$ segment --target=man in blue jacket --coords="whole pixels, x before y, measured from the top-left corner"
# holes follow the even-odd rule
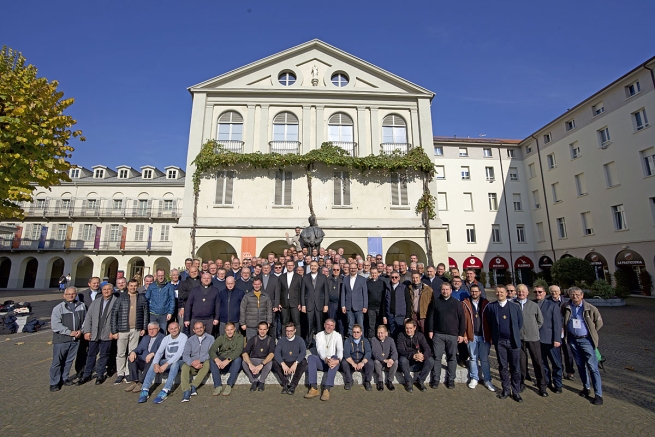
[[[374,363],[371,357],[371,347],[369,341],[362,336],[362,326],[355,324],[352,329],[352,336],[344,341],[343,352],[343,358],[341,362],[341,368],[344,374],[344,388],[349,391],[353,386],[352,371],[360,371],[363,375],[363,380],[364,388],[368,391],[372,390],[371,381],[374,368]]]
[[[240,316],[240,305],[242,300],[245,295],[244,291],[235,286],[235,278],[231,276],[227,276],[225,282],[226,288],[220,291],[218,299],[219,303],[218,313],[219,315],[219,328],[220,335],[225,334],[225,325],[229,322],[233,323],[238,327]]]
[[[341,294],[342,312],[347,315],[348,325],[348,334],[351,335],[354,324],[364,326],[364,315],[367,311],[368,305],[368,293],[366,279],[362,276],[358,275],[357,263],[351,263],[349,267],[349,276],[343,278]]]
[[[499,285],[496,289],[497,301],[489,304],[485,307],[486,314],[484,318],[488,328],[491,332],[492,342],[495,348],[499,365],[499,372],[501,377],[502,391],[496,396],[500,399],[504,399],[510,396],[517,402],[523,402],[520,393],[521,376],[520,365],[521,343],[520,332],[523,325],[523,317],[521,307],[517,304],[507,300],[507,291],[505,286]]]
[[[540,329],[539,328],[541,354],[546,383],[553,392],[558,393],[562,393],[562,380],[561,343],[562,320],[560,307],[558,303],[546,298],[546,292],[544,286],[535,286],[534,290],[536,297],[536,301],[542,313],[544,321]],[[549,360],[552,365],[552,375],[549,365]]]
[[[146,299],[148,300],[150,316],[150,320],[158,322],[162,331],[165,332],[168,323],[172,318],[175,308],[176,298],[174,288],[166,279],[165,269],[158,269],[156,273],[155,281],[149,286],[146,292]]]

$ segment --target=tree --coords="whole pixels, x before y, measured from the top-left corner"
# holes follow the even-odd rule
[[[4,46],[0,55],[0,219],[23,218],[23,212],[18,202],[30,201],[36,185],[46,188],[58,184],[62,181],[69,181],[68,172],[71,166],[69,159],[74,148],[69,145],[70,138],[77,137],[81,142],[85,140],[80,130],[73,131],[69,129],[77,123],[71,116],[62,113],[75,102],[72,98],[64,99],[62,91],[57,91],[58,83],[42,77],[38,78],[36,66],[26,65],[26,60],[22,54]]]
[[[594,282],[596,278],[594,269],[588,261],[579,258],[571,257],[567,257],[555,262],[552,267],[551,271],[553,282],[564,288],[568,288],[572,286],[577,282],[584,282],[588,287]]]

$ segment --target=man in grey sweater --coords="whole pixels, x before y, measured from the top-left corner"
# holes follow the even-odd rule
[[[525,386],[524,382],[527,377],[527,356],[529,352],[534,369],[540,396],[544,397],[548,397],[546,382],[541,353],[540,336],[539,331],[544,322],[543,316],[538,304],[527,299],[529,291],[527,286],[520,283],[517,287],[517,303],[521,306],[523,314],[523,325],[520,332],[521,336],[521,354],[520,358],[521,376],[521,391],[523,391]]]
[[[385,324],[380,324],[377,329],[377,337],[371,338],[372,357],[374,364],[374,368],[377,378],[377,382],[376,387],[378,391],[383,391],[383,372],[387,372],[386,385],[389,391],[394,391],[393,381],[398,367],[398,354],[394,340],[388,336],[388,330]]]
[[[182,402],[190,402],[190,396],[197,395],[196,386],[201,383],[210,370],[209,350],[214,341],[213,337],[205,332],[205,324],[201,321],[196,321],[193,326],[194,335],[188,338],[185,344],[182,358],[184,362],[181,369],[181,387],[183,391],[183,397]],[[196,375],[197,385],[192,385],[191,380]]]

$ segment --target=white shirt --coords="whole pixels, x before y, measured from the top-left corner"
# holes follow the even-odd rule
[[[507,304],[508,300],[504,300],[506,301],[498,301],[499,305],[502,307],[503,307]]]
[[[312,275],[311,273],[312,280],[315,280],[317,276],[318,273],[313,273]]]
[[[350,287],[352,291],[354,288],[354,287],[356,280],[357,276],[351,276],[350,279]]]
[[[337,356],[340,361],[343,357],[343,340],[340,334],[335,331],[328,335],[325,331],[320,331],[316,336],[316,347],[318,355],[323,362],[327,357]]]
[[[294,273],[293,271],[291,272],[287,272],[287,280],[288,288],[290,288]]]

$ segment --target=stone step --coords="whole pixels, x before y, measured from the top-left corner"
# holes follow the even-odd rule
[[[466,383],[468,380],[468,370],[457,365],[455,383]],[[251,385],[246,375],[242,368],[236,382],[237,385]],[[267,377],[265,384],[280,385],[276,375],[271,371]],[[399,384],[405,383],[402,373],[399,368],[394,379],[394,383]],[[335,377],[334,385],[344,385],[343,375],[340,370]],[[356,384],[362,384],[362,372],[353,372],[353,379]],[[442,369],[440,382],[444,382],[446,371],[446,361],[442,358]],[[213,386],[213,380],[210,373],[203,383]],[[319,384],[322,382],[324,376],[322,371],[318,371],[317,375]],[[155,382],[165,382],[167,378],[158,376]],[[222,384],[226,384],[229,375],[222,375]],[[306,374],[301,377],[299,385],[305,384]],[[176,384],[180,383],[179,373],[176,379]],[[372,382],[377,382],[376,378],[374,373]],[[419,375],[413,373],[416,378]],[[307,355],[311,355],[309,352]]]

